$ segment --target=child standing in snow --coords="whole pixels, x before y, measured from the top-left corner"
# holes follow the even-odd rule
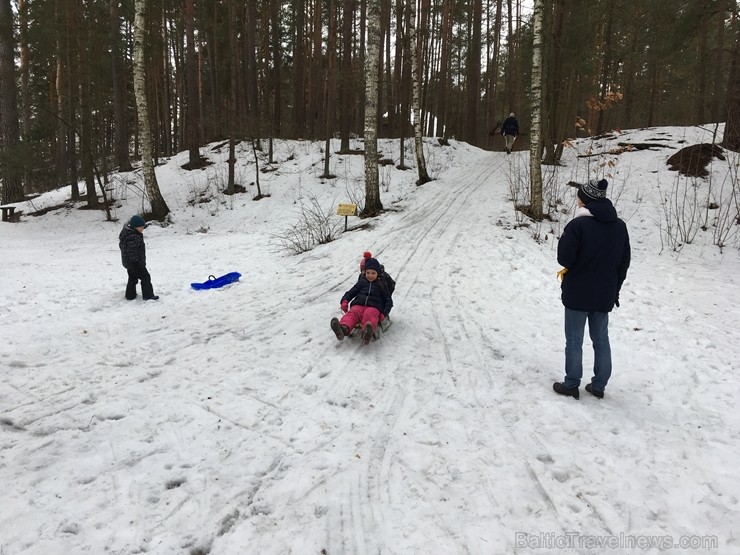
[[[338,340],[343,340],[357,324],[361,324],[362,332],[361,337],[364,343],[369,342],[378,325],[389,313],[393,305],[391,294],[386,283],[378,279],[381,272],[381,265],[375,258],[364,258],[364,272],[353,287],[345,293],[341,301],[340,306],[345,315],[340,319],[332,318],[330,325]]]
[[[119,248],[121,252],[122,265],[127,269],[128,279],[125,295],[127,300],[134,300],[136,296],[136,287],[139,280],[141,281],[142,296],[144,300],[158,300],[158,296],[154,294],[150,275],[146,267],[146,253],[143,232],[147,225],[144,219],[138,215],[134,215],[119,233]]]

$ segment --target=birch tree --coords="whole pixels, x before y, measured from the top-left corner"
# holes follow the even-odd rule
[[[379,183],[377,133],[378,121],[377,117],[378,97],[378,76],[380,29],[380,0],[369,0],[367,5],[368,11],[367,23],[368,27],[367,42],[367,54],[365,64],[365,108],[364,131],[365,155],[364,159],[365,173],[365,187],[366,193],[365,204],[362,214],[366,216],[377,216],[383,208],[380,198]]]
[[[542,219],[542,183],[540,146],[541,140],[541,99],[542,77],[542,55],[543,13],[544,9],[543,0],[534,0],[533,34],[533,41],[531,96],[530,161],[530,193],[531,199],[530,216],[538,221]]]
[[[134,41],[134,64],[133,68],[135,97],[138,114],[139,131],[142,161],[142,166],[146,192],[150,202],[152,215],[156,220],[161,220],[169,214],[169,209],[159,189],[154,168],[153,155],[153,149],[147,99],[144,51],[146,0],[135,0]]]
[[[410,0],[411,13],[410,14],[409,27],[410,45],[412,65],[412,104],[416,159],[419,178],[416,183],[419,186],[431,181],[427,171],[423,148],[422,134],[421,101],[421,74],[419,66],[419,36],[417,30],[417,13],[416,4],[417,0]]]

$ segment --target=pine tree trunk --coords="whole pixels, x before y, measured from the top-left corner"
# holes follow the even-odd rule
[[[324,173],[320,176],[325,179],[332,179],[336,177],[330,171],[331,146],[332,130],[334,110],[331,109],[333,105],[334,76],[336,61],[336,31],[337,27],[336,14],[334,7],[334,0],[328,0],[328,31],[327,54],[327,65],[324,83],[324,134],[326,143],[324,157]]]
[[[441,25],[439,75],[439,82],[437,94],[437,115],[436,135],[446,139],[448,136],[448,114],[449,88],[448,84],[450,80],[449,76],[451,52],[452,14],[453,2],[446,2],[443,9]]]
[[[722,146],[736,152],[740,152],[740,26],[736,22],[737,31],[733,53],[731,69],[731,80],[728,86],[727,116],[723,138]]]
[[[246,46],[245,50],[246,66],[246,88],[248,103],[248,110],[247,123],[250,135],[258,138],[258,72],[256,52],[256,33],[257,25],[256,2],[247,2],[247,11],[245,31],[246,37]]]
[[[343,0],[342,49],[339,95],[339,103],[340,114],[339,118],[340,132],[340,153],[348,153],[350,149],[350,133],[352,118],[352,103],[354,96],[352,60],[352,42],[354,38],[352,32],[352,23],[355,7],[355,0]]]
[[[148,108],[147,94],[146,71],[144,57],[144,46],[146,19],[145,20],[146,0],[135,0],[134,43],[134,88],[138,115],[142,160],[142,166],[146,192],[150,202],[152,216],[158,220],[164,219],[169,213],[169,209],[159,189],[154,168],[152,140]]]
[[[420,40],[417,31],[416,20],[417,22],[416,0],[410,0],[411,11],[409,22],[409,35],[410,39],[409,43],[411,55],[412,71],[412,104],[415,144],[415,151],[417,164],[418,178],[416,182],[417,186],[423,185],[431,180],[427,172],[426,164],[424,155],[422,135],[421,104],[421,78],[419,64],[419,60]]]
[[[534,32],[533,46],[531,95],[532,97],[530,139],[530,193],[531,199],[530,216],[539,222],[542,218],[542,183],[540,145],[541,125],[541,98],[542,76],[542,47],[544,0],[534,0],[533,34]]]
[[[29,85],[30,71],[29,62],[28,25],[28,0],[18,0],[19,35],[18,33],[19,49],[20,73],[21,119],[21,126],[22,142],[27,144],[30,139],[31,131],[31,98],[29,92]],[[23,172],[22,178],[25,191],[33,186],[29,170],[30,161],[24,157]]]
[[[77,35],[77,64],[80,80],[80,154],[83,176],[86,186],[86,199],[88,208],[94,208],[98,206],[98,199],[95,184],[93,152],[93,135],[90,67],[91,54],[89,50],[89,31],[83,10],[84,6],[82,0],[75,0]]]
[[[362,214],[371,217],[376,216],[381,212],[383,207],[380,199],[378,161],[377,130],[377,114],[379,85],[378,80],[380,29],[380,0],[368,0],[368,14],[367,18],[368,32],[368,39],[367,56],[365,66],[365,123],[364,128],[365,156],[364,160],[365,172],[365,189],[366,193],[365,204]]]
[[[471,39],[467,62],[467,76],[466,80],[467,94],[467,115],[466,134],[467,140],[470,144],[477,145],[480,133],[479,114],[481,70],[481,37],[482,15],[482,0],[473,0],[471,8],[472,12]]]
[[[235,154],[237,110],[237,82],[238,61],[237,56],[238,48],[236,32],[236,9],[235,4],[236,0],[229,0],[228,7],[228,28],[230,59],[230,107],[231,117],[229,121],[229,149],[227,195],[234,195],[235,191],[235,165],[236,159]]]
[[[125,93],[126,82],[124,78],[120,50],[121,39],[120,32],[119,0],[110,0],[109,9],[110,23],[112,70],[112,81],[114,116],[115,148],[115,158],[118,170],[123,172],[132,170],[129,156],[128,145],[128,128],[126,116]]]
[[[193,169],[200,167],[200,123],[197,78],[198,74],[196,60],[194,26],[194,0],[185,0],[184,9],[184,16],[187,42],[186,51],[185,71],[187,86],[187,130],[189,157],[188,168]]]
[[[401,59],[400,68],[400,80],[401,84],[399,100],[401,105],[400,146],[399,165],[396,167],[401,170],[410,169],[406,166],[405,157],[405,142],[408,132],[410,119],[411,99],[411,70],[409,28],[409,8],[407,2],[399,2],[397,21],[397,27],[398,31],[397,42],[401,48],[401,52],[398,57]]]
[[[17,155],[17,150],[20,145],[20,132],[19,128],[14,56],[13,25],[13,17],[11,9],[10,0],[0,0],[0,154],[0,172],[2,179],[2,204],[17,202],[24,200],[24,191],[22,179],[22,172]]]
[[[272,42],[273,52],[272,67],[273,75],[273,102],[272,125],[272,137],[279,137],[281,133],[282,86],[281,72],[282,62],[282,44],[279,0],[272,0],[271,9]]]
[[[293,83],[294,127],[294,131],[298,137],[304,137],[306,132],[306,106],[305,83],[306,54],[305,33],[305,18],[306,0],[296,0],[296,9],[295,13],[296,21],[293,70],[294,74]],[[350,33],[343,36],[346,43],[352,41],[351,32],[351,22],[350,24]]]

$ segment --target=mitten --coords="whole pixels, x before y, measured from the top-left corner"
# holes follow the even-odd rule
[[[385,319],[386,318],[384,314],[382,313],[381,312],[379,319],[380,322],[383,322]]]
[[[342,312],[346,313],[348,310],[348,304],[349,304],[347,300],[342,300],[340,305]]]

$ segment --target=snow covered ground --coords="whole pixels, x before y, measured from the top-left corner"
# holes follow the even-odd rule
[[[157,167],[158,182],[172,211],[172,224],[146,229],[148,263],[159,302],[124,301],[125,271],[121,266],[117,238],[123,222],[142,209],[138,173],[113,178],[116,222],[105,222],[103,213],[66,205],[34,218],[29,212],[65,201],[68,188],[45,195],[24,206],[20,224],[0,223],[3,289],[0,299],[0,554],[276,554],[739,553],[740,367],[740,259],[736,233],[722,253],[713,243],[715,211],[706,212],[708,180],[680,179],[664,163],[680,147],[711,139],[713,128],[661,128],[628,132],[598,141],[578,141],[564,156],[565,165],[549,176],[556,221],[522,227],[510,200],[516,171],[526,171],[528,153],[485,152],[453,140],[448,148],[426,143],[432,182],[416,188],[414,171],[381,168],[383,216],[372,220],[349,219],[352,230],[302,255],[287,254],[278,241],[299,219],[300,205],[334,211],[336,204],[363,198],[362,158],[331,156],[335,180],[323,181],[322,143],[276,142],[276,171],[259,174],[264,200],[251,201],[257,189],[230,198],[217,191],[225,182],[226,148],[201,150],[215,164],[195,173],[182,170],[186,152]],[[615,372],[602,402],[583,392],[580,401],[557,396],[550,387],[563,376],[563,329],[555,249],[560,231],[572,216],[575,194],[565,183],[599,176],[611,181],[609,193],[632,234],[633,262],[610,326]],[[327,324],[355,279],[363,250],[373,251],[397,281],[392,329],[380,340],[363,347],[356,338],[338,343]],[[672,250],[658,227],[667,220],[660,201],[684,190],[697,193],[701,219],[709,213],[708,228],[679,250]],[[736,155],[712,164],[711,197],[726,198]],[[243,273],[240,282],[219,290],[193,291],[189,284],[232,271]],[[666,147],[609,155],[619,142],[662,142]],[[255,180],[250,149],[239,156],[241,184]],[[398,141],[381,143],[383,154],[398,161]],[[593,359],[586,339],[585,368]]]

